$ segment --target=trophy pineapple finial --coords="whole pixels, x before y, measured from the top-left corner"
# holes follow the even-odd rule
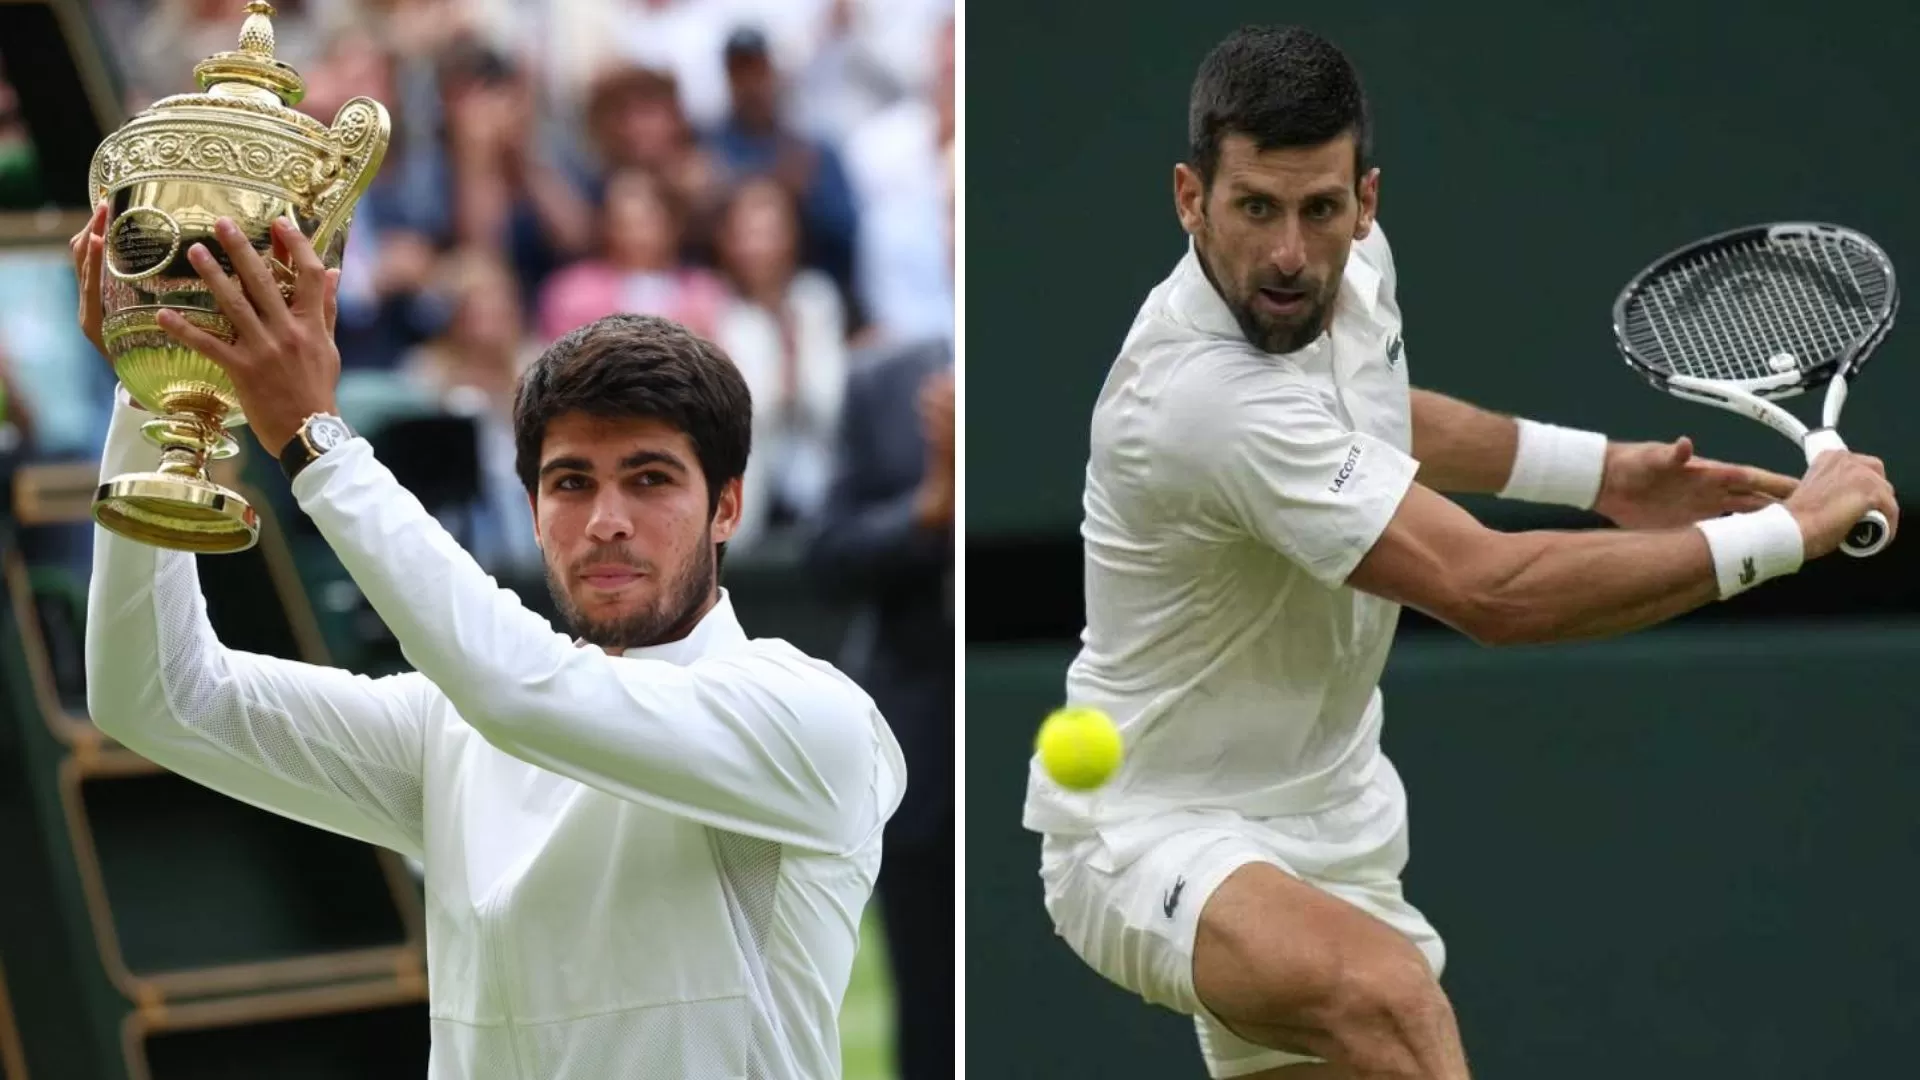
[[[252,56],[269,59],[275,55],[275,37],[271,19],[275,12],[273,6],[265,0],[250,0],[246,8],[248,15],[243,24],[240,39],[240,52]]]
[[[276,39],[271,19],[276,9],[266,0],[251,0],[246,6],[247,15],[242,26],[237,50],[219,53],[202,61],[195,69],[196,82],[202,89],[217,93],[229,92],[217,88],[223,83],[271,91],[285,106],[297,105],[305,95],[304,82],[293,68],[275,57]]]

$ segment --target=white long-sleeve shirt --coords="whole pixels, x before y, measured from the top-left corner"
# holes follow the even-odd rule
[[[398,639],[416,671],[379,679],[247,653],[220,644],[207,620],[194,558],[97,532],[87,631],[88,698],[94,723],[127,747],[187,777],[254,805],[424,861],[434,1080],[826,1080],[840,1075],[837,1016],[858,944],[858,925],[880,866],[882,829],[904,792],[905,768],[897,743],[869,698],[841,673],[779,641],[747,639],[725,596],[686,639],[617,656],[572,642],[495,585],[357,438],[317,460],[294,483],[294,493]],[[103,477],[151,465],[135,408],[118,404],[103,457]]]

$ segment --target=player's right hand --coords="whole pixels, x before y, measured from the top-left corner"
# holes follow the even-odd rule
[[[1795,491],[1784,503],[1802,527],[1805,559],[1817,558],[1835,552],[1855,524],[1870,510],[1879,510],[1888,520],[1889,537],[1897,532],[1899,509],[1892,486],[1887,479],[1883,462],[1875,457],[1836,450],[1818,455]]]
[[[104,234],[107,222],[107,204],[104,200],[95,207],[87,227],[70,239],[70,251],[79,293],[79,325],[84,335],[104,359],[107,355],[101,331],[103,315],[102,280],[104,259]]]

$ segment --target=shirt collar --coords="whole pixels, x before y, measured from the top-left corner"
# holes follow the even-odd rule
[[[1189,237],[1187,253],[1176,269],[1172,295],[1172,306],[1202,332],[1210,335],[1246,340],[1239,324],[1203,269],[1193,241]],[[1351,250],[1336,300],[1336,319],[1344,311],[1369,322],[1376,321],[1383,275],[1368,259],[1360,244],[1356,243]]]
[[[721,588],[718,600],[686,636],[680,639],[651,646],[628,649],[622,655],[626,657],[661,661],[684,666],[725,647],[745,642],[747,636],[735,613],[727,589]],[[583,641],[576,639],[575,645],[585,645]]]

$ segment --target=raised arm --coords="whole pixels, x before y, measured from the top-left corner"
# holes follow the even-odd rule
[[[127,747],[173,771],[235,798],[304,822],[419,857],[421,852],[423,730],[432,685],[416,674],[372,680],[339,670],[242,652],[222,645],[209,622],[193,555],[150,547],[97,528],[86,635],[87,702],[94,724]],[[139,434],[139,425],[151,416],[123,402],[117,403],[102,464],[104,478],[152,467],[155,451]]]
[[[374,456],[367,440],[354,437],[311,460],[292,483],[292,491],[418,670],[443,692],[468,725],[502,751],[618,796],[733,832],[831,852],[852,850],[877,832],[898,803],[904,771],[897,745],[868,697],[846,677],[781,645],[738,644],[686,665],[616,656],[575,645],[495,583]],[[232,278],[197,245],[188,255],[236,328],[236,342],[226,343],[174,316],[162,315],[163,329],[226,368],[263,445],[286,447],[309,415],[332,409],[341,362],[330,331],[333,282],[306,238],[284,219],[274,225],[297,270],[291,304],[239,230],[223,218],[214,230],[236,267]]]
[[[737,833],[838,854],[855,848],[882,827],[900,798],[898,749],[869,697],[843,675],[781,644],[744,644],[686,665],[608,655],[599,649],[577,646],[495,583],[374,457],[366,441],[356,439],[316,460],[294,482],[294,492],[400,643],[408,659],[447,694],[462,718],[493,745],[514,756],[620,797]]]

